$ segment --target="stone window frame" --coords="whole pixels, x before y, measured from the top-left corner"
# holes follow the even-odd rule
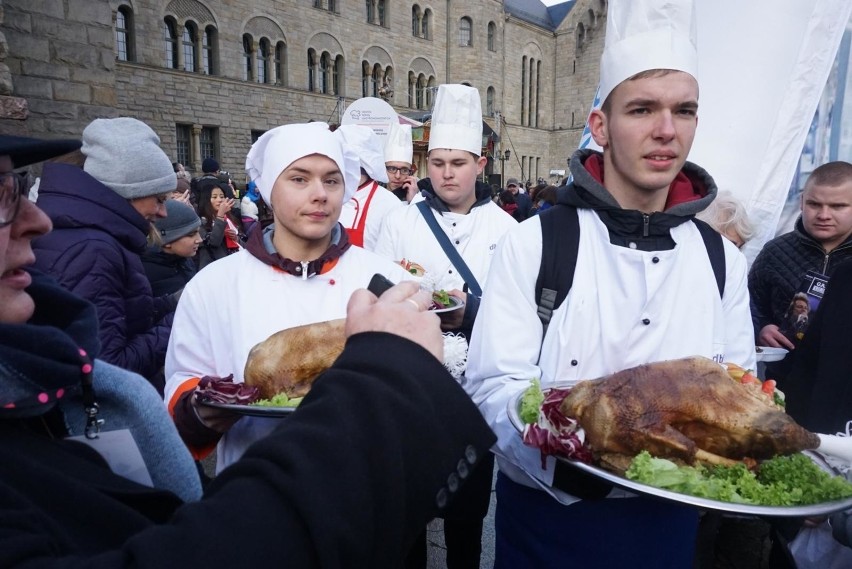
[[[116,10],[114,16],[114,26],[116,45],[116,60],[132,62],[136,60],[135,39],[136,41],[134,13],[131,6],[122,3]],[[120,19],[123,26],[119,26]]]
[[[200,48],[201,58],[200,71],[206,75],[218,75],[218,30],[212,24],[206,26],[203,31],[200,31]]]
[[[422,10],[418,4],[413,4],[411,11],[411,31],[413,37],[422,37],[422,29],[421,25],[423,14]]]
[[[271,79],[272,75],[272,49],[270,40],[266,37],[262,37],[258,40],[255,58],[257,66],[257,82],[267,84],[272,83]]]
[[[495,109],[496,91],[493,86],[488,85],[486,92],[486,115],[492,117],[495,115]]]
[[[436,80],[434,75],[427,76],[424,72],[416,73],[412,69],[408,75],[408,107],[417,110],[429,110],[432,106],[436,84]]]
[[[275,46],[273,52],[273,68],[275,72],[276,79],[275,84],[280,86],[284,86],[288,85],[288,79],[287,75],[288,69],[288,58],[287,45],[285,41],[280,40],[275,43]]]
[[[496,24],[492,21],[490,21],[487,26],[487,50],[494,52],[496,51]]]
[[[317,51],[313,48],[309,48],[307,51],[307,89],[310,93],[315,91],[318,83],[317,79],[318,63]]]
[[[459,47],[473,47],[474,44],[473,39],[473,19],[469,16],[464,16],[459,19]]]
[[[542,59],[527,55],[522,56],[521,81],[521,117],[520,124],[523,126],[529,126],[537,128],[539,123],[540,107],[542,63]]]

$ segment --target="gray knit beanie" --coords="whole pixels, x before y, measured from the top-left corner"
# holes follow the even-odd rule
[[[86,157],[83,170],[127,200],[166,193],[175,189],[177,185],[177,178],[169,158],[159,146],[160,140],[156,133],[146,124],[134,118],[122,117],[110,119],[96,119],[84,129],[82,137],[83,144],[81,150]]]
[[[163,218],[158,218],[153,222],[161,237],[163,245],[171,243],[191,233],[200,227],[201,221],[191,206],[185,204],[174,199],[170,199],[165,202],[167,217]]]

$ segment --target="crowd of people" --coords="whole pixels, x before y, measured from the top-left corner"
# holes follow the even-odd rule
[[[509,178],[504,189],[483,183],[481,93],[466,84],[440,85],[431,117],[426,171],[418,179],[410,126],[393,124],[384,141],[369,127],[315,122],[279,126],[263,134],[248,151],[244,189],[209,156],[196,179],[166,155],[154,130],[135,118],[95,119],[76,140],[42,140],[0,135],[0,459],[0,566],[279,566],[282,560],[293,567],[427,567],[426,524],[443,517],[448,569],[478,569],[496,459],[496,567],[705,567],[709,560],[695,557],[701,519],[695,507],[622,493],[524,445],[506,412],[508,403],[531,384],[595,378],[643,363],[698,355],[756,370],[756,346],[785,348],[789,355],[763,372],[788,393],[788,412],[806,427],[822,433],[845,431],[852,416],[852,395],[845,379],[852,366],[845,344],[852,321],[852,164],[838,160],[818,167],[806,181],[795,230],[768,241],[750,268],[740,249],[757,231],[738,199],[718,188],[710,173],[686,160],[696,134],[698,105],[697,52],[688,9],[607,33],[601,65],[600,107],[589,116],[591,135],[602,151],[578,150],[570,160],[571,182],[561,187]],[[253,417],[201,404],[200,391],[210,380],[241,383],[251,348],[283,329],[345,318],[346,348],[289,418]],[[458,383],[441,365],[444,333],[463,337],[469,344],[466,373]],[[20,169],[43,162],[36,199]],[[376,273],[397,284],[379,296],[364,290]],[[454,310],[431,312],[433,290],[451,296]],[[216,476],[207,481],[198,463],[215,452]],[[834,531],[847,543],[852,524],[842,517]]]

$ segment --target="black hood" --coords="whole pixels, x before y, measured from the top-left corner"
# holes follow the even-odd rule
[[[450,211],[446,203],[438,197],[432,186],[431,182],[429,178],[425,178],[418,181],[418,186],[424,199],[431,208],[439,212],[445,212]],[[475,191],[476,200],[471,209],[487,204],[491,201],[491,189],[489,185],[478,180],[476,180]]]
[[[693,184],[696,188],[703,188],[701,197],[671,206],[665,212],[655,212],[647,215],[637,210],[627,210],[622,208],[608,190],[600,184],[584,165],[588,159],[602,154],[592,150],[578,150],[573,155],[570,164],[570,170],[574,180],[569,186],[557,188],[557,203],[568,205],[581,209],[594,209],[613,234],[622,236],[667,237],[670,229],[694,218],[695,214],[706,209],[716,196],[717,188],[713,179],[705,170],[690,162],[685,162],[682,172]]]

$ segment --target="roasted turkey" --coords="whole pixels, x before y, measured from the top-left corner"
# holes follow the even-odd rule
[[[338,319],[290,328],[278,332],[253,347],[248,356],[244,372],[244,383],[259,387],[261,397],[268,399],[279,393],[286,393],[290,399],[306,395],[317,376],[330,367],[344,349],[345,335],[344,331],[345,319]]]
[[[577,383],[562,402],[560,409],[566,416],[575,418],[586,432],[586,442],[597,456],[610,454],[634,456],[644,449],[654,456],[677,459],[691,464],[697,461],[726,464],[747,458],[762,459],[819,447],[819,437],[800,426],[780,408],[748,387],[732,379],[724,368],[710,359],[694,357],[642,365],[598,379]]]

